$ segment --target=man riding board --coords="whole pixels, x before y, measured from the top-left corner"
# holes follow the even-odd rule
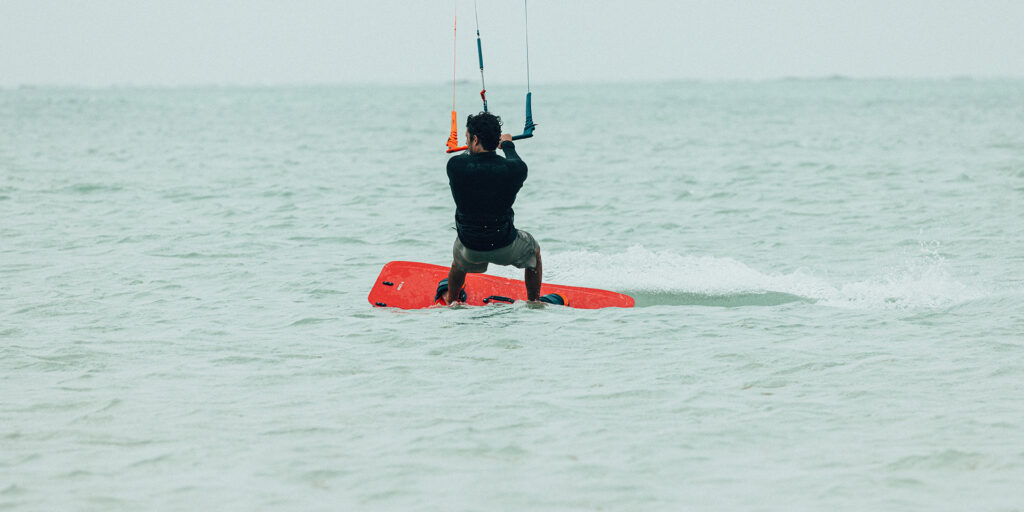
[[[458,234],[453,247],[453,261],[448,277],[439,283],[435,304],[449,304],[466,301],[466,293],[463,289],[466,273],[484,273],[490,263],[513,266],[525,269],[524,278],[528,300],[564,304],[562,297],[555,294],[539,297],[542,279],[542,265],[539,245],[530,233],[515,228],[512,205],[527,176],[527,166],[517,155],[511,135],[501,133],[501,118],[487,112],[468,116],[466,127],[468,152],[452,157],[447,163],[447,173],[451,190],[456,206],[455,220]],[[503,149],[504,157],[495,153],[496,148]]]

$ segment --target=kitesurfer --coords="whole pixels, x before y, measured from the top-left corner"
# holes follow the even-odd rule
[[[517,154],[510,134],[501,134],[501,118],[486,111],[468,116],[466,127],[468,151],[453,157],[447,162],[447,174],[456,209],[455,215],[457,235],[453,249],[453,261],[448,277],[440,282],[435,299],[437,304],[449,304],[466,301],[466,293],[463,289],[466,273],[484,273],[490,263],[513,266],[525,269],[524,278],[528,301],[563,303],[560,296],[539,297],[542,279],[542,264],[539,244],[531,234],[515,227],[513,205],[517,195],[527,177],[527,166]],[[499,148],[504,152],[504,158],[495,152]]]

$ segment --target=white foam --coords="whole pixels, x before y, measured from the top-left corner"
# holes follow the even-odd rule
[[[633,246],[621,254],[605,254],[583,250],[545,254],[545,281],[639,293],[696,294],[719,296],[776,292],[805,298],[827,306],[863,309],[903,309],[943,307],[978,298],[984,295],[958,281],[951,275],[947,263],[934,251],[910,258],[900,266],[847,282],[832,282],[803,269],[788,273],[765,273],[730,257],[696,256],[681,255],[670,251],[651,251],[642,246]],[[521,271],[513,268],[492,266],[491,273],[522,279]]]

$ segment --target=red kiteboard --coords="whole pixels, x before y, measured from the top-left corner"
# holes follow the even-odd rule
[[[404,309],[419,309],[433,306],[438,282],[448,276],[449,267],[423,263],[403,261],[393,261],[384,266],[368,297],[369,302],[378,307],[394,307]],[[526,300],[524,281],[483,274],[471,273],[466,276],[464,288],[467,294],[466,305],[479,306],[511,303]],[[563,297],[569,307],[585,309],[596,309],[608,307],[634,307],[634,299],[627,295],[605,290],[543,283],[539,294],[557,293]]]

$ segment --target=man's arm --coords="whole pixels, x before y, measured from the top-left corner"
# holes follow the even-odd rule
[[[526,165],[520,158],[516,152],[514,143],[510,134],[504,133],[499,140],[499,148],[503,150],[506,160],[513,162],[522,167],[525,173]]]
[[[465,168],[466,162],[468,155],[464,153],[450,157],[447,163],[446,168],[448,179],[451,183],[455,178],[455,174]]]
[[[449,159],[446,166],[446,173],[448,177],[450,182],[451,182],[453,176],[454,164],[454,159],[458,157],[456,156]]]

